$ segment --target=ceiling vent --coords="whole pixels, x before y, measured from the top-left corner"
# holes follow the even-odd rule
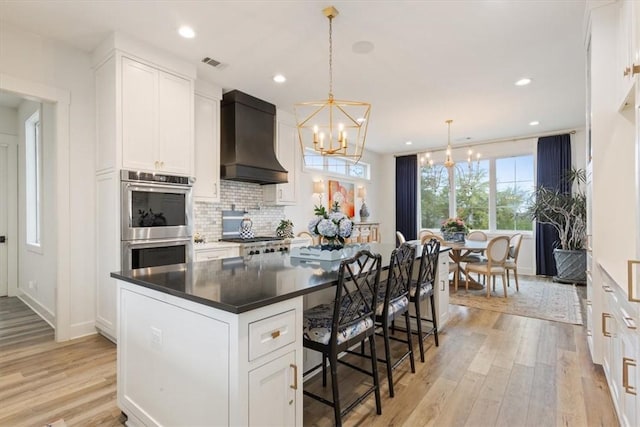
[[[220,70],[226,68],[226,64],[221,63],[221,62],[209,57],[203,57],[202,62]]]

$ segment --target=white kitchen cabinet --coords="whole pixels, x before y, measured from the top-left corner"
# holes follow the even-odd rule
[[[194,258],[196,262],[235,257],[239,257],[239,251],[240,245],[238,244],[226,242],[215,242],[213,243],[198,243],[194,244]]]
[[[638,426],[638,411],[640,407],[637,391],[638,383],[638,336],[636,326],[636,318],[631,314],[633,309],[627,299],[626,293],[608,274],[603,268],[599,266],[600,274],[603,279],[602,286],[605,297],[602,305],[601,328],[603,336],[603,366],[615,408],[622,426]]]
[[[249,373],[249,425],[274,426],[296,426],[296,402],[298,385],[297,381],[296,352],[292,351],[260,367],[253,370]],[[270,397],[265,400],[265,396]]]
[[[637,41],[640,23],[638,19],[640,16],[640,7],[635,0],[618,0],[617,51],[617,68],[616,72],[617,80],[617,98],[620,111],[627,107],[633,108],[635,96],[634,92],[636,80],[636,76],[640,71],[640,55],[638,51],[639,46]]]
[[[302,332],[297,325],[302,325],[302,296],[241,313],[236,314],[122,281],[117,281],[119,303],[117,391],[119,408],[128,416],[127,426],[189,425],[273,426],[302,425],[302,368]]]
[[[296,126],[287,118],[283,118],[284,113],[278,112],[276,144],[276,154],[278,159],[281,164],[288,172],[288,182],[281,184],[265,185],[263,192],[265,202],[280,205],[295,205],[297,202],[297,183],[298,167],[300,160]]]
[[[436,310],[439,331],[447,322],[449,315],[449,251],[445,252],[441,252],[438,259],[437,280],[436,285],[438,289],[434,289],[435,294]]]
[[[202,95],[196,92],[195,99],[195,153],[194,157],[195,181],[193,188],[193,194],[196,201],[204,201],[212,203],[220,202],[220,109],[221,89],[219,93],[218,98]]]
[[[122,167],[126,169],[186,175],[193,175],[193,84],[190,80],[160,70],[127,57],[122,57]]]
[[[167,71],[139,58],[134,59],[118,49],[112,51],[110,56],[97,64],[95,73],[96,88],[97,146],[96,173],[117,172],[121,169],[193,176],[194,130],[194,83],[192,78]]]

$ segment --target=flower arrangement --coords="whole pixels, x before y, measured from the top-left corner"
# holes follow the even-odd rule
[[[459,232],[464,232],[466,235],[469,231],[468,227],[462,219],[457,217],[458,218],[449,218],[443,221],[440,229],[443,233],[446,232],[450,233]]]
[[[316,216],[309,222],[308,229],[313,236],[321,236],[324,246],[333,249],[342,247],[345,242],[345,238],[351,237],[353,223],[344,213],[340,212],[339,202],[335,202],[330,213],[328,212],[323,205],[314,206],[314,213]]]

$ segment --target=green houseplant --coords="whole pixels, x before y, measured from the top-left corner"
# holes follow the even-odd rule
[[[573,192],[567,193],[542,186],[536,187],[529,209],[530,216],[539,223],[551,225],[558,233],[559,239],[555,242],[554,257],[558,274],[554,279],[559,282],[586,283],[586,227],[587,221],[586,196],[583,189],[583,185],[586,181],[586,174],[584,170],[573,168],[566,173],[563,179],[573,188]]]

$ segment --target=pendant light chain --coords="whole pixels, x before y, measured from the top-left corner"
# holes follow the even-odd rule
[[[332,99],[333,97],[333,89],[332,66],[332,17],[329,17],[329,98]]]

